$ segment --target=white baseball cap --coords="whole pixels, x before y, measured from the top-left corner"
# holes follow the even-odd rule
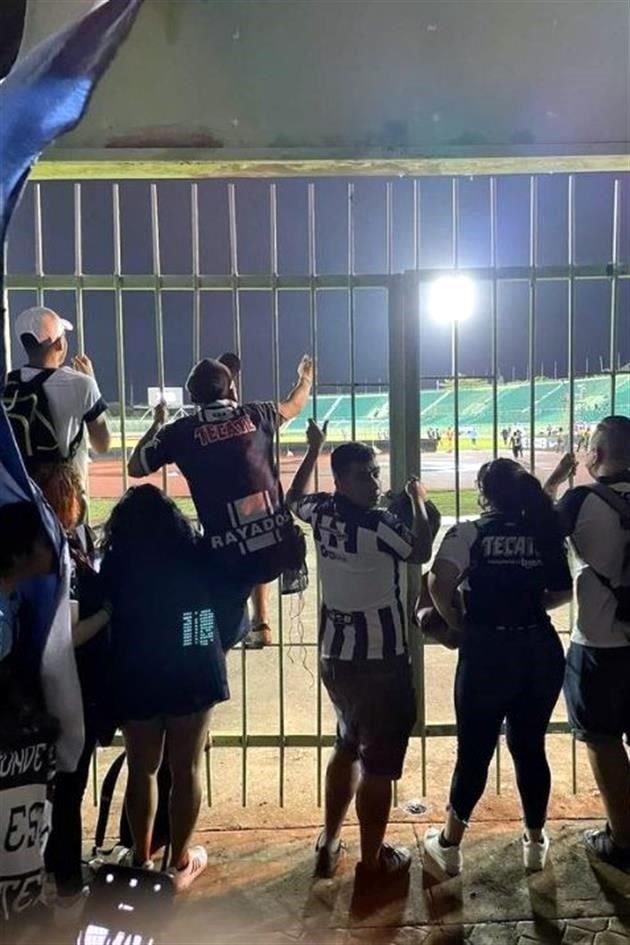
[[[15,324],[15,332],[18,337],[27,334],[33,335],[40,344],[47,341],[54,343],[67,331],[73,331],[73,324],[65,319],[61,318],[57,313],[48,308],[40,306],[34,306],[22,312],[17,318]]]

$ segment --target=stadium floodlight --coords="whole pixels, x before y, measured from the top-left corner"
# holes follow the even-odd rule
[[[443,323],[450,323],[467,319],[473,314],[475,303],[475,288],[473,280],[464,275],[448,275],[439,278],[429,286],[429,294],[428,305],[431,316],[434,320]]]

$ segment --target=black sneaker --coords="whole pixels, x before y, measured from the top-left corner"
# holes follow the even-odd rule
[[[374,870],[367,870],[361,861],[356,865],[355,879],[357,884],[363,887],[380,887],[397,882],[408,875],[411,867],[412,857],[409,851],[405,847],[392,845],[388,843],[383,843],[379,855],[378,867]]]
[[[314,871],[314,876],[318,878],[330,878],[334,875],[345,852],[346,848],[344,842],[339,840],[337,847],[334,851],[330,851],[327,845],[322,844],[323,832],[318,839],[315,850],[316,855]]]
[[[584,839],[587,849],[603,862],[626,872],[630,872],[630,849],[618,846],[613,839],[610,827],[607,823],[603,829],[591,829],[584,832]]]

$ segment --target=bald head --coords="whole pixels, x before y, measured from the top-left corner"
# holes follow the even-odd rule
[[[597,426],[592,436],[590,444],[590,452],[597,467],[606,467],[606,471],[624,471],[630,468],[630,418],[620,415],[605,417]]]

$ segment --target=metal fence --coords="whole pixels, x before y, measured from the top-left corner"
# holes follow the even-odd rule
[[[356,437],[358,393],[371,390],[388,392],[388,440],[382,453],[386,481],[398,489],[410,473],[432,476],[441,462],[445,478],[438,491],[455,520],[470,509],[471,468],[478,462],[461,426],[468,408],[462,405],[471,376],[488,389],[490,417],[485,455],[496,456],[502,447],[500,429],[509,419],[501,400],[512,388],[502,380],[516,328],[510,312],[518,299],[522,388],[527,385],[527,463],[535,472],[541,458],[536,446],[542,382],[540,341],[549,320],[544,292],[559,290],[564,355],[563,412],[567,446],[572,449],[576,432],[576,397],[582,373],[576,361],[576,344],[587,324],[606,322],[607,344],[599,382],[605,389],[600,412],[630,412],[630,331],[630,174],[607,179],[588,174],[589,186],[602,188],[607,235],[600,243],[601,258],[581,261],[577,246],[580,176],[561,176],[553,184],[562,199],[565,260],[549,262],[549,238],[540,233],[557,209],[541,207],[540,191],[548,186],[548,176],[523,179],[481,178],[473,183],[486,259],[470,261],[475,227],[463,238],[470,181],[456,178],[441,182],[441,211],[427,179],[369,182],[382,210],[378,223],[358,207],[362,181],[335,182],[335,213],[343,232],[339,271],[320,271],[320,248],[329,237],[318,214],[320,183],[291,181],[292,196],[300,186],[299,212],[293,209],[305,248],[303,271],[287,273],[280,263],[279,202],[287,182],[264,183],[265,222],[263,240],[269,252],[266,272],[243,272],[239,247],[246,224],[238,214],[241,183],[219,182],[225,202],[227,272],[203,272],[200,197],[205,184],[186,183],[187,244],[190,248],[189,272],[174,274],[164,262],[163,237],[169,222],[161,212],[162,184],[147,183],[150,214],[140,239],[151,247],[152,270],[138,275],[124,270],[121,183],[110,183],[112,272],[85,272],[84,244],[90,221],[84,209],[84,192],[94,184],[77,182],[65,195],[72,200],[72,266],[61,272],[45,273],[46,229],[42,211],[47,183],[34,183],[12,233],[24,246],[32,240],[32,271],[20,271],[9,255],[9,307],[11,319],[27,304],[74,300],[78,351],[84,351],[91,317],[85,301],[99,291],[114,300],[111,351],[96,352],[101,363],[114,355],[120,467],[111,499],[127,487],[125,456],[139,433],[130,405],[126,320],[133,293],[150,294],[155,350],[142,356],[153,361],[154,385],[162,388],[169,382],[165,341],[165,302],[172,292],[191,300],[191,317],[185,328],[191,363],[204,354],[213,335],[212,318],[204,310],[204,298],[230,296],[231,347],[241,353],[244,345],[243,306],[248,294],[264,294],[271,354],[271,396],[282,395],[284,302],[299,295],[304,344],[315,355],[316,371],[310,415],[321,418],[322,397],[333,390],[349,402],[348,436]],[[299,606],[276,595],[277,633],[275,645],[263,654],[242,650],[229,656],[235,699],[217,714],[211,747],[240,751],[240,799],[248,803],[249,751],[277,750],[277,801],[284,805],[289,751],[302,748],[314,753],[315,797],[321,803],[324,753],[333,741],[333,719],[319,681],[316,632],[319,589],[313,570],[310,590]],[[448,273],[469,276],[482,296],[483,321],[477,325],[488,351],[470,371],[472,329],[454,319],[439,340],[444,351],[437,360],[427,309],[427,286]],[[427,738],[455,735],[455,722],[436,718],[428,695],[430,649],[411,631],[411,645],[417,690],[422,794],[431,776],[427,755]],[[442,390],[452,412],[452,454],[422,452],[431,413],[422,408],[420,390]],[[357,350],[369,342],[370,324],[359,314],[368,294],[372,300],[369,312],[387,309],[383,376],[367,378],[357,368]],[[322,305],[329,294],[335,294],[336,322],[325,329],[343,350],[343,377],[333,383],[322,362]],[[584,327],[577,303],[581,285],[604,287]],[[380,264],[358,269],[357,240],[378,240]],[[513,187],[519,196],[516,223],[501,205],[502,190]],[[502,248],[511,242],[520,246],[522,258],[507,260]],[[431,226],[437,226],[443,258],[436,264]],[[568,733],[564,718],[555,716],[550,731]],[[571,784],[577,790],[576,752],[573,746]],[[215,785],[208,765],[208,796],[211,801]],[[411,605],[416,585],[409,579],[406,592]],[[496,766],[496,788],[501,791],[500,756]],[[167,491],[173,486],[165,469],[161,483]],[[451,661],[441,687],[454,671]],[[593,347],[591,360],[603,355]]]

